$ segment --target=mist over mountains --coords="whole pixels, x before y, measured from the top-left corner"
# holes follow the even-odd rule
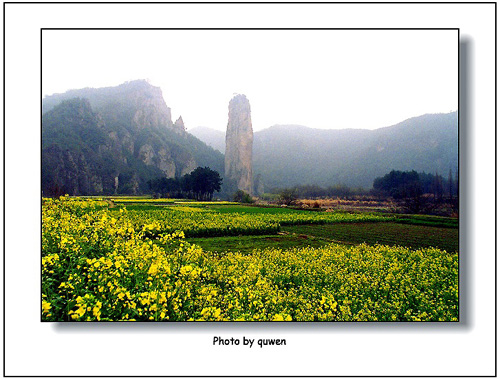
[[[197,127],[186,131],[182,118],[172,122],[170,108],[166,105],[160,88],[153,86],[146,81],[138,80],[107,88],[86,88],[48,96],[42,100],[42,190],[45,195],[64,194],[77,195],[142,194],[151,192],[147,181],[161,177],[178,178],[200,166],[208,167],[224,176],[225,133],[204,127]],[[428,114],[412,118],[392,126],[375,130],[354,129],[332,130],[321,130],[298,125],[276,125],[253,134],[253,168],[254,188],[261,191],[306,184],[327,187],[341,184],[351,187],[372,188],[374,179],[394,170],[411,170],[447,176],[450,169],[455,173],[458,168],[458,118],[457,111],[445,114]]]
[[[172,121],[170,108],[165,104],[160,88],[152,86],[147,81],[139,80],[125,83],[117,87],[99,88],[87,88],[54,95],[44,98],[42,103],[42,191],[46,194],[94,195],[99,194],[139,194],[149,192],[148,181],[160,177],[179,177],[192,171],[198,166],[207,166],[221,173],[224,173],[224,156],[186,131],[181,116],[176,122]]]
[[[395,125],[374,130],[356,129],[327,130],[310,128],[298,125],[277,125],[254,133],[253,154],[254,176],[260,175],[266,189],[277,187],[290,187],[303,184],[313,184],[325,187],[340,184],[355,187],[371,188],[376,177],[382,176],[393,170],[413,170],[447,176],[450,169],[455,173],[458,168],[458,112],[442,114],[428,114],[408,119]],[[206,128],[195,128],[190,132],[213,147],[223,147],[224,133]]]
[[[187,131],[211,147],[217,150],[222,153],[225,153],[225,132],[207,127],[199,126],[190,129]]]

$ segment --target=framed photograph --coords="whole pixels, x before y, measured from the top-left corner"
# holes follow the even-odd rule
[[[50,346],[65,344],[80,335],[83,350],[105,334],[116,334],[111,359],[123,354],[127,341],[145,346],[153,334],[164,334],[165,344],[155,343],[119,369],[99,354],[95,366],[76,370],[66,365],[36,371],[22,367],[19,346],[6,355],[10,376],[444,376],[491,374],[495,341],[484,334],[496,330],[491,307],[476,294],[496,277],[490,258],[477,258],[475,244],[487,244],[473,233],[478,178],[470,165],[477,152],[476,115],[484,115],[484,126],[492,127],[491,85],[481,74],[490,73],[491,51],[470,42],[476,25],[487,6],[464,4],[363,4],[361,14],[352,13],[358,4],[193,4],[65,4],[82,12],[76,20],[59,4],[28,5],[50,16],[37,30],[38,108],[38,133],[33,152],[39,152],[32,198],[38,210],[32,269],[38,280],[30,298],[36,320],[26,324],[45,337],[58,336]],[[411,369],[402,349],[409,341],[411,358],[425,346],[428,358],[444,351],[431,342],[446,341],[446,356]],[[18,306],[12,297],[12,269],[18,260],[6,246],[6,322]],[[13,129],[14,79],[6,75],[6,132]],[[481,368],[460,360],[481,343],[486,350]],[[320,362],[328,352],[342,359],[334,369],[323,363],[312,369],[297,358]],[[139,364],[164,355],[180,365],[166,368],[158,362],[146,369]],[[243,350],[261,364],[251,369],[236,358]],[[471,63],[472,51],[489,63],[480,74]],[[415,13],[404,24],[394,22],[387,10],[401,18],[403,8]],[[238,8],[255,22],[232,24],[227,18],[238,17]],[[222,353],[235,358],[226,366],[209,364]],[[101,22],[116,9],[123,10],[124,21]],[[346,353],[355,349],[369,366],[361,368]],[[399,363],[392,369],[381,361],[385,349]],[[198,369],[188,365],[187,353],[203,358]],[[470,330],[468,349],[459,349],[458,341]],[[284,11],[287,16],[275,24],[265,20]],[[6,39],[5,57],[14,56],[11,39]],[[179,22],[159,22],[166,11]],[[19,28],[11,21],[5,27],[10,36]],[[291,366],[272,366],[286,358],[293,359]],[[219,22],[204,23],[202,15],[213,15]],[[297,22],[300,14],[316,22]],[[59,10],[67,22],[55,22]],[[369,13],[383,17],[370,23]],[[484,322],[478,331],[479,309]],[[479,279],[479,267],[489,274]],[[481,95],[473,103],[470,93]],[[29,62],[17,55],[15,62]],[[14,61],[7,61],[6,74]]]

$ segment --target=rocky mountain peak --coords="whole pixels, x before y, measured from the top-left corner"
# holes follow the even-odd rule
[[[42,112],[44,113],[48,111],[65,100],[75,98],[81,98],[88,99],[92,108],[95,112],[103,115],[104,121],[107,125],[113,128],[118,128],[125,127],[131,132],[144,129],[161,129],[165,128],[180,133],[184,133],[184,130],[174,125],[172,121],[171,110],[166,104],[164,100],[161,88],[151,85],[147,80],[136,80],[127,82],[115,87],[89,88],[70,90],[61,94],[55,94],[44,98],[42,102]]]
[[[173,124],[171,118],[171,109],[166,105],[160,88],[151,86],[150,87],[130,92],[131,99],[135,104],[136,111],[135,112],[132,119],[134,124],[138,129],[147,128],[158,128],[163,127],[172,128]]]
[[[226,134],[225,165],[225,173],[226,177],[236,181],[238,188],[250,194],[253,192],[252,171],[252,160],[253,132],[251,120],[251,113],[250,104],[245,95],[241,94],[234,96],[229,103],[228,122]]]
[[[174,124],[175,129],[180,131],[184,131],[186,130],[185,127],[182,117],[183,116],[179,116],[179,117]]]
[[[250,104],[248,100],[244,94],[236,94],[231,100],[229,104],[229,120],[232,121],[232,125],[238,129],[243,131],[249,129],[251,132],[252,127],[250,115],[251,113]]]

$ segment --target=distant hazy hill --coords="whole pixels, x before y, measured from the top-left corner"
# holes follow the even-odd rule
[[[199,126],[188,130],[189,134],[190,133],[213,148],[223,153],[225,152],[225,132],[206,127]]]
[[[299,184],[316,184],[322,186],[344,184],[353,187],[371,188],[374,178],[384,175],[392,170],[415,170],[419,172],[437,173],[447,176],[450,169],[455,172],[458,167],[458,131],[457,112],[446,114],[429,114],[409,119],[393,126],[374,130],[349,129],[339,130],[320,130],[297,126],[275,126],[256,133],[254,137],[254,174],[261,174],[265,187],[281,187]]]
[[[265,187],[288,187],[300,184],[316,184],[322,186],[344,184],[353,187],[371,188],[376,177],[382,176],[393,170],[414,170],[418,172],[437,173],[447,177],[450,169],[454,172],[458,169],[458,125],[457,112],[443,114],[428,114],[408,119],[393,126],[372,130],[357,129],[327,130],[314,129],[297,125],[277,125],[255,133],[253,147],[254,177],[260,174]],[[224,144],[224,136],[219,132],[209,135],[210,129],[204,129],[204,134],[198,133],[199,138],[214,146]]]
[[[170,109],[165,104],[160,88],[152,86],[148,82],[139,80],[108,88],[72,90],[65,93],[46,97],[42,102],[42,191],[48,195],[60,192],[77,195],[125,193],[136,194],[148,191],[147,180],[162,176],[177,177],[190,172],[198,166],[207,166],[223,174],[224,170],[224,156],[185,131],[182,118],[172,123]]]

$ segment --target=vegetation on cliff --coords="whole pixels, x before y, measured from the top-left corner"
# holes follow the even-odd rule
[[[206,166],[223,173],[224,159],[222,154],[186,132],[181,117],[176,123],[172,123],[170,110],[165,103],[160,89],[151,85],[145,81],[133,81],[116,87],[74,90],[44,98],[42,104],[42,189],[44,195],[60,195],[141,194],[149,191],[148,181],[157,177],[177,178],[189,173],[199,166]]]

